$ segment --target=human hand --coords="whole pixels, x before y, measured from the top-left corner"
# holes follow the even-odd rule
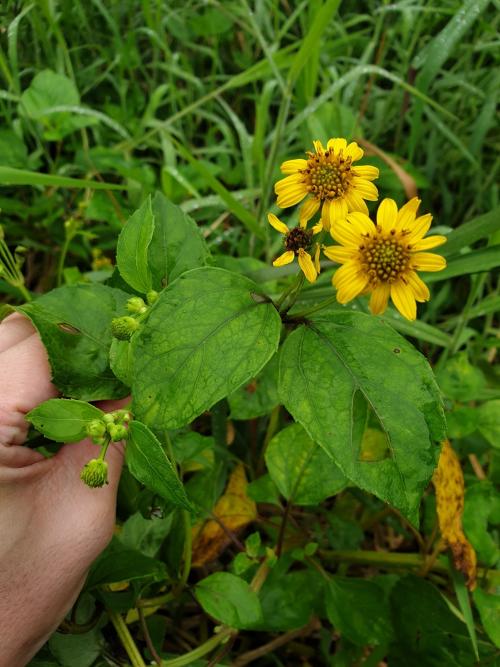
[[[26,437],[28,425],[24,415],[42,402],[57,395],[57,391],[50,381],[50,369],[44,347],[29,320],[15,313],[0,324],[0,645],[0,667],[23,667],[57,627],[74,602],[83,585],[88,568],[111,539],[115,518],[116,493],[123,460],[123,447],[119,444],[109,448],[107,455],[109,485],[91,490],[79,479],[82,466],[99,453],[99,448],[88,440],[63,446],[53,458],[46,459],[39,453],[22,446]],[[99,407],[109,411],[117,409],[123,402],[103,402]]]

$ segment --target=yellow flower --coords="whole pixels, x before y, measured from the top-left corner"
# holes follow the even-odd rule
[[[309,231],[299,226],[289,230],[286,224],[279,220],[276,215],[269,213],[268,218],[269,223],[278,231],[284,235],[285,252],[274,261],[273,265],[279,267],[291,263],[297,255],[299,265],[307,280],[311,283],[315,281],[319,272],[319,253],[315,252],[315,259],[314,263],[308,251],[311,245],[312,231]]]
[[[399,211],[395,202],[387,198],[382,201],[377,212],[377,225],[364,213],[356,212],[348,214],[346,220],[338,221],[330,231],[333,238],[342,245],[325,247],[324,252],[328,258],[343,265],[335,274],[332,281],[337,290],[337,300],[341,303],[346,303],[362,293],[371,293],[369,308],[374,315],[385,312],[389,297],[402,315],[409,320],[416,319],[416,302],[427,302],[431,296],[428,289],[416,271],[440,271],[446,267],[446,261],[441,255],[425,252],[446,242],[446,237],[438,235],[423,238],[430,228],[432,216],[428,214],[416,217],[420,201],[416,196],[405,204]]]
[[[275,191],[277,195],[277,205],[283,209],[292,206],[307,198],[300,210],[300,225],[305,228],[307,223],[322,205],[321,220],[323,227],[328,230],[335,221],[344,219],[349,212],[358,210],[368,215],[368,210],[364,200],[374,201],[378,200],[378,190],[371,181],[377,178],[379,174],[378,168],[371,166],[353,166],[353,163],[362,158],[364,153],[356,142],[347,143],[344,138],[329,139],[326,150],[320,141],[313,141],[315,152],[307,152],[307,159],[293,159],[282,162],[281,171],[287,176],[275,183]]]

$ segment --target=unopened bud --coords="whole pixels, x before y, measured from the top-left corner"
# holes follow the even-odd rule
[[[141,314],[146,312],[147,308],[145,303],[143,299],[139,297],[131,297],[127,302],[127,309],[129,313],[136,314]]]
[[[139,323],[133,318],[129,316],[123,316],[125,317],[113,318],[111,325],[111,331],[113,336],[119,340],[130,340],[132,335],[139,327]]]
[[[113,413],[105,413],[102,418],[102,419],[105,424],[109,424],[114,423],[115,419],[115,414]]]
[[[153,305],[157,300],[159,296],[158,292],[154,290],[151,290],[147,295],[147,301],[149,305]]]
[[[107,475],[108,469],[108,464],[103,459],[92,459],[84,466],[81,472],[80,477],[86,485],[92,488],[98,488],[108,483]]]
[[[128,434],[127,428],[122,424],[109,424],[108,427],[108,432],[112,441],[117,442],[126,439]]]
[[[96,419],[87,423],[86,428],[87,435],[93,438],[100,438],[105,435],[106,431],[106,425],[102,420]]]

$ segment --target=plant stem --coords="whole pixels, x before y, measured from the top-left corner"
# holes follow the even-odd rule
[[[32,297],[30,293],[25,286],[24,283],[20,283],[15,285],[20,292],[21,294],[24,298],[26,302],[30,302],[32,301]]]
[[[62,285],[64,266],[66,257],[69,247],[70,242],[70,238],[66,235],[60,254],[59,259],[57,273],[57,285],[58,287]]]
[[[293,291],[298,285],[301,278],[301,274],[297,274],[295,279],[284,291],[279,299],[276,303],[277,310],[279,310],[287,298]]]
[[[303,318],[308,316],[325,308],[332,303],[336,303],[337,299],[336,295],[334,295],[326,299],[315,306],[305,310],[298,313],[293,313],[290,317],[299,318]]]
[[[426,559],[420,554],[371,551],[339,551],[321,550],[320,554],[323,559],[328,562],[343,562],[352,564],[377,566],[384,569],[401,568],[406,568],[419,569],[426,565]],[[500,583],[500,572],[486,568],[478,568],[478,578],[484,577],[492,582]],[[447,564],[440,561],[435,561],[429,571],[450,576],[450,569]]]
[[[182,667],[191,665],[195,660],[201,658],[211,651],[228,638],[230,637],[234,630],[230,628],[223,628],[219,633],[213,636],[195,649],[177,658],[162,661],[162,667]]]
[[[147,667],[132,637],[126,624],[120,614],[107,608],[107,612],[121,642],[130,660],[133,667]]]
[[[192,557],[192,534],[190,514],[187,510],[183,510],[184,539],[183,560],[183,566],[181,578],[178,587],[180,589],[184,588],[188,580],[191,569]]]

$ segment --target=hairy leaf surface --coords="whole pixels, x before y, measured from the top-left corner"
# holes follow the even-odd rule
[[[139,333],[133,338],[134,354],[134,374],[133,393],[135,412],[141,420],[153,428],[177,428],[186,424],[256,375],[277,349],[280,333],[281,323],[277,310],[259,293],[256,285],[244,277],[217,268],[201,268],[184,274],[162,293]]]
[[[438,449],[433,441],[444,439],[444,419],[438,390],[431,370],[423,356],[381,320],[360,313],[348,312],[333,312],[316,318],[292,332],[284,344],[280,361],[280,395],[285,406],[334,460],[350,480],[397,508],[413,522],[417,522],[417,510],[421,494],[429,481],[437,461]],[[386,435],[388,445],[386,459],[363,462],[361,455],[361,441],[364,425],[363,403],[368,404]]]
[[[80,284],[56,289],[19,308],[32,320],[47,350],[52,371],[53,382],[64,395],[88,401],[104,399],[120,398],[126,395],[127,389],[114,375],[109,366],[109,351],[112,339],[111,330],[111,321],[113,317],[123,314],[128,295],[122,291],[98,284]]]

